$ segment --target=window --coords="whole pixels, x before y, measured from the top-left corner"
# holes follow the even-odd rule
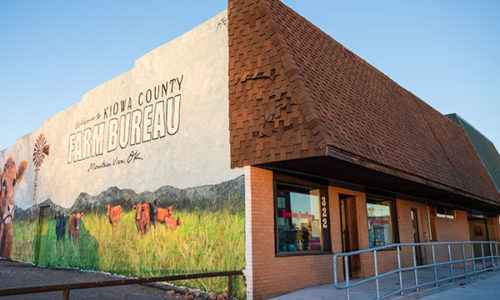
[[[398,235],[394,220],[396,220],[395,213],[395,202],[392,200],[379,199],[368,197],[367,202],[368,230],[369,236],[369,246],[372,247],[384,246],[398,242]]]
[[[276,245],[278,254],[295,254],[317,252],[330,252],[328,211],[326,194],[326,189],[317,187],[310,187],[278,182],[276,184],[276,199],[275,203],[276,223]]]
[[[436,206],[436,216],[441,218],[454,219],[455,219],[455,214],[453,209],[451,209],[443,207],[438,206],[437,208]]]

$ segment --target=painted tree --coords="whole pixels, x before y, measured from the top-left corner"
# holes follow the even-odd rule
[[[36,141],[33,153],[33,162],[35,166],[35,175],[34,182],[33,195],[31,211],[31,219],[33,219],[36,205],[37,201],[37,193],[38,177],[38,173],[45,157],[49,155],[50,145],[47,144],[46,139],[42,132],[38,137]]]

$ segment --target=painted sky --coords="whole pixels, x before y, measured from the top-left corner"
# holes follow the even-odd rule
[[[135,59],[195,27],[227,7],[227,0],[139,1],[63,1],[7,0],[0,3],[0,101],[2,108],[3,127],[0,133],[0,150],[13,145],[17,138],[39,128],[44,120],[78,102],[84,93],[133,67]],[[500,150],[500,1],[345,1],[319,0],[313,1],[288,0],[283,1],[331,36],[442,113],[456,112],[490,139]]]

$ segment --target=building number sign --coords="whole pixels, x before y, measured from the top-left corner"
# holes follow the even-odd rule
[[[326,204],[327,206],[326,198],[325,196],[321,196],[321,202],[322,220],[322,228],[327,229],[328,227],[327,208]]]

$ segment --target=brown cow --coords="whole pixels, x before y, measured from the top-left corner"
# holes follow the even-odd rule
[[[138,204],[133,206],[133,207],[136,211],[136,216],[135,220],[136,226],[141,235],[142,236],[149,231],[150,227],[150,211],[149,204],[147,203],[142,204],[138,203]]]
[[[109,221],[111,225],[114,225],[114,223],[118,223],[119,225],[121,213],[121,205],[119,205],[111,207],[110,203],[106,205],[107,213],[108,218],[109,216]]]
[[[167,209],[161,208],[158,207],[157,212],[157,222],[164,223],[166,219],[172,219],[173,210],[173,206],[169,206]]]
[[[176,220],[167,218],[164,219],[165,223],[167,229],[171,229],[175,230],[178,226],[181,226],[181,223],[179,217]]]
[[[16,169],[15,161],[10,156],[5,163],[3,173],[0,168],[0,214],[1,218],[0,225],[0,257],[9,258],[11,257],[13,242],[13,235],[12,222],[14,218],[14,187],[21,182],[27,168],[27,162],[23,160]]]
[[[76,213],[78,214],[73,214],[69,216],[68,225],[68,230],[69,238],[73,240],[74,243],[78,242],[79,239],[80,227],[81,218],[83,217],[83,213]]]

